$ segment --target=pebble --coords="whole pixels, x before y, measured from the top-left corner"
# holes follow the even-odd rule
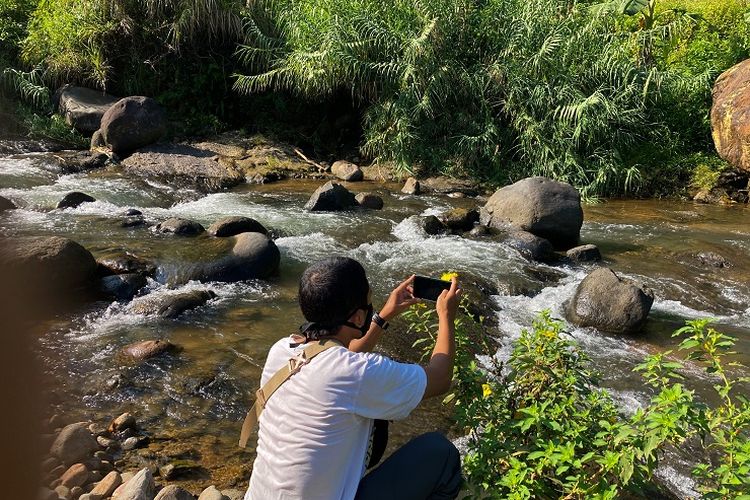
[[[97,436],[97,443],[101,446],[105,448],[114,447],[119,447],[119,442],[116,440],[108,438],[103,436],[99,436],[98,438]]]
[[[62,485],[55,488],[55,492],[59,497],[64,499],[66,500],[70,500],[72,496],[71,491],[68,487]]]
[[[154,500],[195,500],[195,497],[187,491],[182,488],[175,485],[168,485],[161,490],[157,495]]]
[[[133,436],[128,438],[123,441],[122,445],[122,449],[126,451],[132,450],[146,445],[148,442],[148,438],[142,437]]]
[[[71,498],[74,500],[79,499],[79,497],[85,493],[84,489],[81,487],[74,487],[70,489],[71,494]]]
[[[56,456],[66,465],[71,465],[85,459],[100,448],[88,429],[88,423],[84,422],[79,422],[64,427],[51,446],[51,453]]]

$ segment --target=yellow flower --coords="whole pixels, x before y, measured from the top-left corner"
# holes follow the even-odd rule
[[[490,386],[491,385],[484,383],[486,384],[482,384],[483,396],[485,399],[491,395],[492,394],[492,390]]]
[[[440,279],[444,281],[451,281],[453,277],[457,277],[459,276],[457,272],[446,272],[442,274]]]

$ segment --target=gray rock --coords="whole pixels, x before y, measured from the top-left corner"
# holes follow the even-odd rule
[[[435,193],[448,195],[454,193],[461,193],[467,196],[476,196],[478,193],[478,188],[472,181],[459,179],[455,179],[443,176],[426,178],[420,181],[420,188],[422,193]]]
[[[122,165],[126,173],[141,177],[154,178],[167,181],[173,184],[195,187],[205,191],[216,191],[226,189],[245,182],[245,174],[238,168],[233,160],[221,158],[211,151],[187,145],[154,145],[139,150],[124,160]]]
[[[163,488],[156,496],[154,500],[195,500],[195,498],[192,494],[176,485],[168,485]]]
[[[208,233],[217,237],[225,237],[234,236],[241,233],[248,232],[255,232],[267,235],[268,231],[262,224],[255,220],[247,217],[236,216],[234,217],[227,217],[214,222],[208,229]]]
[[[175,293],[154,295],[150,294],[143,297],[136,298],[129,306],[129,311],[136,314],[153,315],[157,315],[166,318],[175,318],[185,311],[201,306],[217,295],[211,290],[193,290],[189,291]]]
[[[566,254],[569,259],[574,262],[596,262],[602,260],[601,254],[597,246],[590,244],[586,244],[569,249]]]
[[[59,497],[67,500],[71,498],[71,489],[66,486],[61,485],[55,488],[55,492]]]
[[[117,500],[153,500],[155,496],[155,487],[153,475],[148,468],[143,468],[128,481],[123,486],[119,491],[117,495]]]
[[[204,281],[234,282],[250,279],[265,279],[276,273],[280,263],[280,253],[275,243],[266,235],[255,232],[242,233],[234,237],[236,241],[230,255],[198,268],[189,278]]]
[[[128,216],[138,216],[142,215],[142,212],[141,211],[136,209],[130,208],[131,209],[127,209],[123,214],[123,215]]]
[[[202,492],[198,498],[198,500],[228,500],[228,497],[224,496],[214,485],[211,485]]]
[[[134,273],[128,274],[118,274],[101,278],[99,285],[100,292],[107,296],[120,300],[129,300],[136,296],[139,290],[147,285],[146,277],[140,274]]]
[[[89,146],[90,151],[94,151],[100,148],[106,147],[103,135],[101,131],[97,129],[92,135]]]
[[[479,220],[479,212],[475,209],[457,208],[441,214],[440,219],[450,230],[463,232],[471,231]]]
[[[141,96],[131,96],[120,100],[113,104],[102,117],[100,130],[105,144],[115,153],[121,156],[125,156],[140,148],[156,142],[167,133],[167,118],[164,109],[153,99]]]
[[[84,134],[92,134],[100,128],[102,118],[112,105],[117,102],[119,98],[97,90],[66,85],[57,91],[54,97],[58,114],[63,116],[67,124]]]
[[[564,305],[567,318],[575,325],[585,327],[594,327],[600,330],[615,333],[635,333],[641,329],[647,318],[654,300],[654,295],[651,290],[639,284],[619,278],[610,268],[599,268],[588,275],[579,285],[573,298]]]
[[[491,235],[491,231],[489,227],[485,225],[477,225],[469,231],[469,235],[473,237],[480,237],[487,236]]]
[[[366,192],[361,192],[356,195],[355,199],[360,206],[365,208],[377,210],[381,210],[384,205],[383,199],[379,196],[375,194]]]
[[[405,182],[405,183],[401,190],[402,193],[412,195],[419,195],[421,192],[421,187],[420,183],[417,179],[413,177],[409,177]]]
[[[516,250],[524,257],[533,261],[546,262],[550,262],[556,259],[556,255],[552,244],[547,240],[525,231],[513,231],[508,233],[504,243]]]
[[[172,217],[156,225],[154,229],[159,233],[170,233],[182,236],[191,236],[199,234],[205,231],[204,227],[200,224],[194,221],[176,217]]]
[[[97,201],[91,196],[81,192],[72,192],[65,195],[61,201],[57,204],[56,208],[60,209],[69,208],[76,208],[84,203]]]
[[[127,217],[121,220],[119,225],[123,228],[131,228],[142,227],[146,225],[145,218],[137,216],[138,217]]]
[[[70,466],[88,458],[100,448],[88,429],[88,423],[84,422],[80,422],[68,425],[61,430],[51,447],[50,452],[66,465]]]
[[[0,212],[7,210],[16,209],[17,207],[12,201],[4,197],[0,196]]]
[[[364,177],[361,169],[356,164],[346,161],[335,161],[331,167],[331,172],[339,179],[344,181],[353,182],[362,181]]]
[[[481,216],[481,223],[501,230],[508,226],[525,231],[549,240],[555,248],[565,250],[577,245],[583,220],[583,214],[578,191],[570,185],[540,177],[533,177],[524,179],[495,192],[482,209]]]
[[[448,230],[447,226],[434,215],[427,216],[418,218],[419,224],[424,231],[427,235],[438,235],[446,233]]]
[[[245,493],[246,492],[241,490],[235,489],[229,489],[227,490],[223,490],[222,493],[229,500],[243,500]]]
[[[315,191],[304,207],[305,210],[312,211],[337,211],[347,209],[356,205],[355,196],[344,187],[337,183],[329,181]]]
[[[123,441],[121,446],[123,450],[127,451],[142,447],[147,445],[149,441],[147,437],[136,436],[132,436],[127,438]]]

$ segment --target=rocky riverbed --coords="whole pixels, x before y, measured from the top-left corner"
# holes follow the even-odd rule
[[[0,158],[0,195],[13,204],[0,212],[0,230],[12,255],[36,269],[54,254],[66,272],[41,274],[40,286],[46,290],[86,288],[86,292],[36,323],[37,353],[47,381],[50,420],[45,423],[50,445],[64,425],[79,422],[97,443],[82,462],[89,474],[79,493],[112,473],[140,473],[138,484],[150,486],[149,473],[162,485],[178,486],[196,496],[212,484],[224,492],[246,488],[254,452],[236,449],[237,435],[269,345],[302,323],[295,299],[297,278],[308,263],[331,254],[345,254],[364,262],[378,303],[401,278],[413,272],[432,276],[456,270],[474,291],[476,313],[488,317],[500,360],[508,356],[510,343],[542,308],[579,323],[569,328],[603,374],[603,382],[629,412],[648,399],[650,393],[630,370],[645,354],[675,347],[669,333],[686,319],[711,315],[723,330],[739,337],[740,360],[747,362],[750,349],[750,212],[745,206],[723,207],[664,201],[616,201],[581,207],[574,193],[552,184],[546,197],[560,201],[550,215],[526,214],[514,204],[534,196],[493,196],[468,183],[441,178],[393,182],[387,168],[361,167],[363,181],[343,181],[354,176],[351,162],[333,168],[302,157],[291,146],[231,135],[180,145],[201,161],[172,157],[130,167],[123,162],[76,152],[6,154]],[[392,427],[391,449],[418,432],[450,429],[445,408],[433,402]],[[580,296],[606,297],[600,290],[623,289],[618,297],[641,316],[631,323],[589,314],[576,302]],[[410,336],[396,323],[382,345],[383,351],[402,360],[417,361]],[[132,433],[104,429],[125,411],[137,418]],[[50,462],[49,489],[74,463]],[[700,393],[712,382],[692,373],[691,385]],[[243,176],[227,185],[214,169]],[[687,465],[672,472],[676,484],[684,483]],[[165,145],[168,154],[146,149],[143,154],[180,155]],[[171,463],[181,472],[175,475],[161,473]],[[97,452],[102,465],[83,463]],[[69,474],[86,475],[79,466]],[[519,218],[502,215],[507,208]]]

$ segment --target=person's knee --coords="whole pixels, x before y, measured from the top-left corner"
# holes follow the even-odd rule
[[[431,453],[439,454],[441,456],[445,457],[447,461],[454,463],[460,464],[460,456],[458,450],[453,443],[442,434],[438,432],[430,432],[418,437],[424,442],[424,446],[429,449]]]

